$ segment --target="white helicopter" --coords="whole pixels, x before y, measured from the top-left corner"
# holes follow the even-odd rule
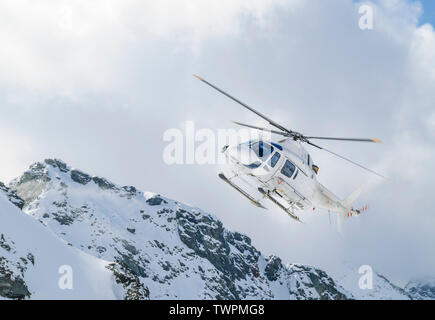
[[[352,204],[361,193],[362,188],[357,189],[345,199],[341,200],[319,182],[316,177],[319,169],[313,162],[312,158],[303,146],[303,142],[328,152],[383,178],[380,174],[351,160],[311,142],[313,139],[344,141],[370,142],[379,143],[379,139],[342,138],[306,136],[298,132],[287,129],[209,82],[194,74],[195,77],[262,118],[279,130],[271,130],[257,126],[234,122],[238,125],[283,136],[286,138],[276,142],[265,141],[261,139],[253,140],[232,146],[225,146],[222,151],[227,158],[229,165],[229,172],[226,176],[222,171],[218,176],[247,198],[257,207],[266,208],[259,202],[263,199],[267,198],[284,210],[292,219],[302,222],[294,211],[317,207],[338,213],[340,229],[341,216],[347,218],[358,215],[367,210],[367,206],[360,209],[353,209]],[[245,189],[251,189],[250,193]]]

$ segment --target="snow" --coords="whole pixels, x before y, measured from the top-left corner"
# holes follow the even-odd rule
[[[336,293],[348,298],[367,299],[405,298],[404,293],[377,274],[375,278],[375,291],[363,292],[357,287],[359,274],[350,268],[342,272],[329,272],[334,281],[313,267],[294,264],[277,266],[275,280],[268,279],[265,269],[273,260],[265,257],[253,247],[247,237],[224,229],[216,216],[156,194],[119,186],[105,179],[89,176],[84,183],[72,179],[72,169],[57,159],[31,166],[30,170],[10,184],[27,201],[23,211],[13,205],[5,194],[0,191],[0,233],[15,244],[14,252],[5,252],[0,246],[0,257],[5,255],[9,262],[8,266],[18,275],[21,271],[15,265],[30,252],[35,256],[35,266],[28,264],[23,276],[33,299],[122,299],[127,297],[127,288],[115,281],[115,273],[107,268],[108,265],[128,266],[130,280],[136,280],[148,290],[150,299],[206,299],[215,298],[223,294],[234,297],[234,292],[229,292],[224,282],[229,279],[244,299],[288,299],[321,298],[313,286],[311,276],[320,278],[329,287],[326,297],[333,298]],[[73,267],[74,290],[59,290],[58,282],[61,275],[57,272],[62,264]],[[231,262],[231,272],[245,275],[239,278],[218,265],[223,260]]]
[[[376,270],[372,269],[373,273],[372,288],[363,289],[359,287],[359,280],[363,274],[359,274],[359,267],[349,263],[344,263],[340,269],[335,268],[327,271],[328,273],[344,287],[347,291],[351,292],[355,299],[362,300],[408,300],[409,296],[400,288],[399,288],[390,282],[383,276],[377,273]]]
[[[8,257],[10,261],[15,261],[20,257],[24,257],[29,253],[34,255],[35,265],[29,265],[25,273],[25,280],[33,299],[112,299],[116,298],[114,290],[111,272],[105,268],[107,262],[96,258],[66,244],[37,221],[24,214],[7,199],[4,194],[0,194],[0,233],[7,239],[13,242],[13,248],[10,253],[0,247],[0,255]],[[62,265],[68,265],[72,267],[74,285],[72,290],[63,290],[59,288],[58,283],[61,276],[58,272]],[[19,273],[15,268],[14,273]]]
[[[411,280],[405,287],[405,291],[414,299],[429,300],[435,300],[435,277],[431,276],[427,276]]]

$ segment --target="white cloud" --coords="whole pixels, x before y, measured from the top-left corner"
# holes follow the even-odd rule
[[[60,94],[73,94],[84,88],[96,90],[110,90],[117,84],[116,77],[129,57],[130,50],[146,42],[152,42],[155,37],[170,38],[179,42],[174,44],[179,48],[186,45],[197,46],[203,37],[215,35],[234,36],[240,31],[240,20],[245,16],[251,17],[261,24],[266,13],[280,3],[287,2],[282,0],[241,0],[237,1],[225,0],[208,1],[194,0],[170,1],[114,1],[110,0],[88,1],[37,1],[18,0],[20,1],[2,1],[0,5],[0,38],[3,44],[0,54],[0,83],[5,86],[51,91]],[[298,4],[299,0],[294,0],[290,2]]]
[[[1,116],[0,148],[9,152],[2,152],[0,178],[6,180],[20,173],[24,162],[29,163],[48,156],[62,158],[72,165],[126,184],[161,193],[213,211],[230,227],[248,233],[265,253],[277,252],[287,261],[320,264],[351,257],[375,261],[387,275],[403,280],[415,273],[435,269],[435,261],[431,252],[435,239],[425,223],[431,221],[430,192],[435,173],[428,169],[434,161],[434,69],[435,35],[431,25],[417,26],[420,6],[406,1],[382,1],[375,6],[374,30],[361,31],[358,27],[358,5],[350,1],[185,1],[59,1],[3,1],[0,5],[0,94]],[[372,209],[356,223],[350,223],[351,233],[340,239],[329,224],[327,214],[318,211],[302,213],[308,226],[294,225],[280,210],[259,211],[216,179],[216,167],[168,167],[162,163],[162,132],[186,120],[196,120],[198,127],[229,127],[231,120],[260,124],[257,118],[216,94],[190,76],[197,72],[291,128],[315,135],[375,136],[385,141],[379,146],[330,143],[325,146],[386,174],[390,179],[363,196],[360,202],[373,204]],[[313,156],[320,169],[320,181],[344,197],[367,178],[363,172],[332,157],[314,150]],[[414,212],[425,212],[416,220]],[[402,261],[400,269],[392,261]]]
[[[415,29],[413,38],[410,47],[410,53],[413,64],[414,63],[416,70],[416,80],[419,80],[422,85],[428,85],[432,87],[434,86],[435,76],[435,33],[432,25],[428,24],[427,24]]]

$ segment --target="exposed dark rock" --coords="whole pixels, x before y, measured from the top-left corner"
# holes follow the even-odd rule
[[[51,166],[59,169],[60,171],[65,173],[69,171],[68,167],[67,166],[63,161],[56,159],[45,159],[44,162],[49,165],[51,165]]]
[[[122,266],[132,274],[137,277],[141,277],[144,278],[147,276],[144,268],[132,257],[128,255],[124,254],[120,254],[120,256],[116,257],[116,262]]]
[[[69,225],[73,224],[74,220],[74,218],[66,213],[52,213],[53,217],[54,215],[54,220],[58,221],[61,225]]]
[[[95,249],[101,254],[102,254],[108,250],[106,248],[102,246],[99,246]]]
[[[178,230],[181,241],[188,247],[194,251],[196,255],[207,259],[218,270],[222,273],[217,285],[212,289],[219,292],[219,298],[224,299],[239,299],[244,297],[247,293],[240,290],[234,283],[238,280],[244,280],[252,277],[257,278],[259,275],[258,265],[257,265],[260,254],[255,248],[250,245],[251,239],[239,233],[233,233],[224,229],[221,222],[207,215],[187,211],[183,209],[179,209],[176,213],[176,217],[178,224]],[[229,245],[233,246],[237,250],[231,250]]]
[[[137,189],[133,186],[123,186],[122,188],[126,193],[129,198],[136,196],[138,193]]]
[[[12,262],[8,261],[5,257],[0,256],[0,296],[11,299],[25,299],[26,297],[30,297],[30,293],[24,280],[23,281],[23,277],[29,263],[30,262],[34,263],[33,255],[29,253],[27,259],[24,257],[17,257],[17,262]],[[15,251],[12,247],[14,243],[11,239],[7,245],[3,234],[0,236],[2,245],[0,247],[11,253],[12,248]],[[20,272],[17,274],[11,270],[11,266],[12,266]]]
[[[127,242],[129,241],[123,240],[122,243],[123,247],[132,254],[134,255],[138,254],[138,251],[135,246],[129,243]]]
[[[19,208],[20,209],[22,209],[23,208],[25,203],[23,199],[19,197],[17,193],[13,190],[9,188],[1,182],[0,183],[0,192],[4,192],[7,197],[8,197],[9,201]]]
[[[145,201],[151,206],[155,206],[160,205],[163,203],[167,204],[167,201],[161,198],[161,197],[157,195],[152,197]]]
[[[114,273],[115,281],[119,284],[121,284],[126,291],[124,298],[126,300],[142,300],[150,298],[150,293],[148,288],[143,285],[140,280],[137,274],[133,272],[128,264],[126,264],[124,260],[122,260],[115,263],[111,263],[106,267]]]
[[[115,191],[116,187],[114,184],[103,178],[97,177],[93,177],[92,179],[101,189],[106,190],[110,189]]]
[[[17,299],[19,300],[27,298],[25,297],[30,297],[30,293],[24,281],[19,277],[13,279],[9,274],[3,275],[0,267],[0,296],[11,299]]]
[[[200,256],[209,260],[218,270],[231,275],[232,263],[229,257],[230,249],[223,236],[223,227],[220,221],[212,221],[212,219],[204,215],[202,215],[197,218],[193,213],[180,209],[176,213],[176,215],[180,239],[191,249]]]
[[[3,234],[1,234],[0,237],[0,248],[2,248],[9,252],[10,250],[11,252],[11,247],[7,242]]]
[[[92,179],[93,178],[89,175],[78,170],[72,170],[71,173],[71,179],[74,181],[83,185],[85,185],[91,181]]]
[[[33,266],[35,263],[35,258],[33,254],[32,253],[28,253],[27,258],[32,264]]]
[[[279,276],[279,272],[281,271],[283,267],[281,259],[275,256],[271,256],[269,259],[268,263],[265,268],[265,274],[268,280],[272,281],[276,281],[277,280]]]

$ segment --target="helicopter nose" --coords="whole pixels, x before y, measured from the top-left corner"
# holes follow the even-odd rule
[[[239,150],[238,152],[239,146],[233,146],[226,149],[228,150],[226,151],[228,155],[232,158],[237,159],[235,160],[239,160]]]

